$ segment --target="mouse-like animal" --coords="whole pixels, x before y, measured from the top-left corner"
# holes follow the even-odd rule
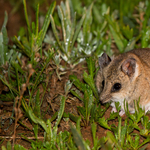
[[[112,111],[116,112],[115,103],[115,102],[119,102],[121,107],[120,113],[119,111],[120,116],[124,115],[125,112],[124,107],[124,100],[129,103],[128,104],[128,108],[131,113],[135,113],[134,104],[134,100],[140,100],[139,104],[140,106],[141,107],[145,109],[145,113],[150,110],[150,49],[148,48],[143,48],[139,49],[135,49],[125,53],[121,54],[120,54],[112,59],[105,53],[104,52],[100,58],[99,56],[99,63],[100,69],[97,74],[96,79],[96,86],[98,90],[100,97],[100,101],[103,103],[111,102],[112,110]]]

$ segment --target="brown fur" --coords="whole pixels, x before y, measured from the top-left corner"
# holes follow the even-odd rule
[[[100,69],[98,72],[96,79],[96,86],[100,95],[100,100],[103,104],[110,101],[115,102],[119,101],[121,106],[121,111],[120,115],[124,114],[124,106],[123,104],[124,100],[128,103],[130,112],[134,112],[134,106],[133,104],[134,100],[138,100],[140,97],[140,106],[144,108],[145,108],[146,113],[150,108],[150,51],[150,50],[149,48],[141,49],[132,50],[126,53],[118,55],[112,60],[106,57],[110,57],[105,54],[103,54],[99,59]],[[118,86],[113,89],[115,83],[119,83],[122,87],[117,91]],[[112,103],[113,111],[115,110],[115,105],[113,104]]]

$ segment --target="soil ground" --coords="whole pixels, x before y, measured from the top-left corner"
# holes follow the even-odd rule
[[[51,118],[51,117],[54,113],[55,112],[59,110],[60,99],[59,96],[64,93],[64,86],[66,82],[69,78],[69,75],[73,74],[78,75],[76,76],[82,80],[84,79],[82,77],[83,71],[87,70],[86,66],[84,63],[77,66],[72,70],[67,71],[66,75],[61,76],[61,81],[60,81],[55,73],[54,73],[49,81],[48,86],[49,87],[51,92],[47,92],[45,95],[45,99],[43,102],[42,106],[42,110],[46,110],[48,107],[49,109],[45,115],[45,119]],[[19,10],[14,13],[12,13],[13,8],[9,1],[5,0],[0,0],[0,29],[2,25],[4,18],[4,12],[7,11],[8,15],[8,22],[7,27],[8,35],[10,38],[10,45],[11,43],[11,37],[12,37],[17,34],[21,26],[26,26],[26,23],[24,17],[23,6],[20,6]],[[10,123],[10,119],[9,119],[12,113],[13,107],[13,103],[8,102],[10,103],[4,104],[0,104],[0,118],[4,123],[2,127],[0,127],[0,138],[5,138],[5,139],[2,144],[6,146],[7,141],[12,141],[12,137],[14,128],[14,122]],[[17,126],[16,135],[16,139],[15,143],[22,145],[27,149],[31,148],[29,142],[23,139],[22,139],[20,135],[23,135],[33,140],[34,136],[34,135],[33,131],[30,131],[33,127],[28,118],[22,116],[21,120],[29,129],[25,128],[25,127],[18,123]],[[77,106],[81,106],[82,102],[77,99],[74,100],[71,98],[66,99],[65,112],[70,112],[74,114],[77,114]],[[84,139],[88,139],[92,144],[92,138],[91,127],[90,125],[87,127],[82,127],[81,130]],[[103,128],[98,125],[97,128],[97,134],[98,138],[100,138],[106,135],[107,130]],[[59,127],[59,131],[70,130],[68,123],[62,120]],[[109,108],[105,114],[105,118],[108,118],[111,110],[111,108]],[[38,136],[43,140],[43,132],[42,129]],[[109,123],[114,123],[116,126],[118,123],[115,119],[114,121]],[[34,19],[34,13],[31,11],[32,18]],[[42,90],[39,85],[40,92],[42,93],[43,88]],[[149,145],[148,150],[150,147]],[[43,6],[42,9],[44,8]],[[49,68],[52,69],[54,68]],[[70,97],[72,96],[71,94]]]

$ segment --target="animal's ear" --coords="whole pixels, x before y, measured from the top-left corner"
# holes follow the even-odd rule
[[[99,63],[100,69],[102,69],[108,65],[111,61],[111,58],[105,53],[104,52],[100,58],[99,56]]]
[[[124,73],[129,76],[132,76],[136,71],[136,60],[134,58],[130,58],[126,60],[125,60],[122,65],[122,68],[121,68]]]

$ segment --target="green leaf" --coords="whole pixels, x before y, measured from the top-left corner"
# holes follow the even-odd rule
[[[78,120],[80,116],[77,116],[71,113],[69,113],[69,118],[73,121],[77,123]]]
[[[92,91],[90,89],[86,89],[88,90],[85,90],[84,95],[84,99],[83,99],[85,110],[85,114],[86,116],[85,117],[87,126],[88,124],[90,115],[92,106],[93,104],[94,99]]]
[[[72,127],[74,126],[70,124],[72,133],[73,135],[74,140],[79,150],[86,150],[86,148],[85,148],[83,139],[79,133],[78,132],[76,128],[74,127]]]
[[[30,117],[33,122],[37,124],[38,123],[39,124],[43,127],[47,134],[48,131],[46,123],[41,119],[37,117],[36,117],[31,108],[30,106],[28,112]]]
[[[136,134],[134,144],[134,148],[137,148],[139,144],[140,138],[140,137],[141,136],[137,135]]]
[[[149,123],[149,117],[144,115],[141,119],[142,126],[145,128],[147,128],[147,124]]]
[[[145,115],[145,110],[142,109],[139,105],[139,103],[140,99],[137,101],[134,100],[135,114],[134,114],[136,118],[135,122],[137,123],[140,122],[141,118]]]
[[[0,52],[1,56],[5,57],[0,59],[4,59],[4,62],[8,61],[7,58],[8,48],[8,44],[9,38],[8,38],[6,26],[8,21],[8,15],[6,11],[5,14],[5,15],[3,24],[1,30],[3,37],[3,44],[2,42],[3,46],[3,56],[2,53],[1,54]]]
[[[57,7],[58,8],[58,14],[60,19],[61,19],[62,32],[63,31],[63,41],[64,41],[64,43],[66,43],[66,29],[65,29],[65,21],[66,19],[64,15],[64,13],[62,7],[59,6]],[[67,53],[67,50],[66,53]],[[65,18],[65,19],[64,19]]]
[[[5,146],[1,146],[2,150],[7,150]]]
[[[131,39],[133,38],[133,28],[130,29],[129,25],[125,26],[123,26],[122,30],[124,35],[125,35],[126,38],[130,40]]]
[[[144,142],[140,144],[137,148],[138,149],[147,143],[149,143],[150,142],[150,138],[149,137],[143,141]],[[139,150],[144,150],[142,148]],[[147,147],[146,146],[146,148],[147,148]]]
[[[42,28],[37,38],[36,44],[37,42],[38,47],[41,47],[42,41],[43,41],[45,36],[50,23],[50,15],[52,15],[56,4],[56,1],[53,1],[50,6],[46,15]]]
[[[23,71],[21,67],[17,62],[13,61],[11,63],[13,67],[17,69],[21,74],[24,74],[25,73],[24,69]]]
[[[137,38],[134,37],[130,39],[125,49],[125,52],[127,52],[133,49],[134,49],[136,43],[139,39],[139,35]]]
[[[119,117],[118,120],[118,134],[115,134],[117,139],[118,139],[119,143],[121,140],[121,117]]]
[[[79,116],[76,123],[76,128],[79,134],[81,135],[81,127],[80,129],[81,116]]]
[[[108,131],[107,133],[108,143],[112,144],[112,149],[113,147],[114,146],[119,150],[121,150],[122,149],[118,142],[111,132]]]
[[[29,34],[31,37],[31,29],[28,16],[27,12],[26,1],[27,0],[23,0],[24,9],[25,17],[28,29]]]
[[[77,106],[77,108],[80,114],[85,118],[86,118],[86,109],[83,107]]]
[[[51,14],[50,17],[53,33],[54,31],[54,35],[59,46],[62,52],[67,55],[67,53],[66,53],[64,48],[60,42],[59,39],[55,25],[54,20]]]
[[[14,36],[14,38],[16,45],[20,48],[15,50],[17,50],[21,52],[30,58],[32,53],[32,52],[28,49],[20,42],[16,36]]]
[[[7,150],[12,150],[11,142],[9,140],[7,143]]]
[[[144,144],[142,145],[142,148],[139,148],[139,150],[146,150],[148,146],[148,144]],[[144,145],[144,146],[143,145]],[[141,147],[141,146],[140,146]]]
[[[119,51],[122,52],[124,51],[125,46],[120,37],[116,32],[112,26],[110,24],[109,27],[112,34],[117,46],[118,46]]]
[[[147,129],[143,129],[140,131],[140,135],[144,136],[148,136],[149,130]]]
[[[55,112],[53,116],[51,117],[50,122],[54,121],[57,117],[58,116],[58,112]]]
[[[29,52],[31,56],[33,50],[31,50],[31,46],[32,47],[30,44],[32,43],[29,43],[28,38],[24,36],[24,38],[23,36],[21,40],[23,47],[24,45],[25,50]]]
[[[50,52],[52,53],[49,53],[48,58],[47,56],[44,64],[40,72],[38,72],[36,78],[35,79],[34,86],[32,86],[32,90],[30,94],[30,101],[29,102],[31,103],[33,93],[37,86],[40,80],[40,78],[43,72],[47,66],[47,65],[52,57],[53,57],[54,53]]]
[[[40,95],[39,88],[38,90],[35,97],[35,106],[33,111],[35,115],[39,117],[40,119],[41,117],[41,112],[40,108],[41,108]]]
[[[144,17],[143,26],[143,31],[146,27],[150,16],[150,3],[148,1],[147,5]]]
[[[50,141],[51,141],[53,137],[52,129],[50,120],[48,118],[47,123],[47,133],[46,137],[47,139],[45,140]]]
[[[39,26],[39,4],[37,4],[36,11],[36,23],[35,34],[36,38],[38,36]]]
[[[14,145],[14,150],[26,150],[23,146],[16,144],[18,145]]]
[[[119,24],[118,26],[117,22],[112,21],[109,15],[107,15],[109,14],[105,15],[105,17],[109,24],[109,28],[113,37],[118,48],[121,53],[123,53],[127,44],[127,40],[125,39],[120,31]]]
[[[117,110],[117,112],[119,112],[121,108],[120,103],[119,102],[115,102],[115,106]]]
[[[84,21],[83,24],[83,28],[84,42],[85,44],[89,43],[89,37],[91,36],[89,36],[91,32],[90,32],[92,20],[92,12],[93,2],[89,7],[89,8],[86,12],[86,16]]]
[[[78,94],[80,94],[79,91],[75,90],[76,91],[71,90],[70,92],[75,96],[82,101],[83,101],[83,97],[82,99],[81,96]]]
[[[94,146],[95,148],[97,146],[98,138],[97,140],[96,134],[97,124],[96,123],[92,123],[91,127],[92,131],[93,140]]]
[[[72,86],[72,81],[71,83],[69,79],[65,85],[65,95],[69,95],[68,94]]]
[[[101,112],[101,106],[100,104],[97,108],[97,105],[95,104],[93,104],[91,110],[91,114],[90,118],[91,122],[96,121],[97,121],[98,116],[99,114],[98,109],[99,108],[100,108],[99,112],[100,110]]]
[[[111,130],[111,128],[108,124],[107,122],[109,122],[103,117],[101,118],[99,118],[98,123],[103,127],[107,129]]]
[[[71,48],[69,49],[73,49],[73,47],[75,43],[75,41],[76,41],[82,26],[86,15],[86,11],[84,11],[84,12],[81,19],[77,25],[76,28],[73,38]]]
[[[86,60],[88,67],[88,71],[92,78],[94,79],[94,75],[95,67],[95,63],[93,59],[91,58],[93,57],[88,57],[90,58],[86,58]]]
[[[92,76],[87,74],[88,73],[84,72],[83,77],[86,83],[88,83],[89,87],[90,86],[96,97],[98,100],[98,95],[95,85],[94,81]]]
[[[55,126],[58,126],[60,122],[64,112],[65,104],[66,97],[64,96],[62,96],[61,101],[60,108],[58,113],[58,117],[56,121]]]
[[[4,65],[5,60],[4,59],[4,51],[5,53],[4,49],[3,40],[3,35],[1,31],[0,34],[0,55],[1,53],[0,60],[0,67],[3,63]]]
[[[119,116],[119,112],[114,112],[110,113],[110,117],[106,120],[113,120],[117,117]]]
[[[84,92],[86,88],[87,88],[85,84],[84,84],[74,75],[70,75],[69,78],[78,89]]]
[[[120,139],[121,143],[121,147],[123,147],[124,146],[127,133],[127,120],[125,120],[125,125],[122,127],[121,132]]]
[[[38,124],[34,124],[33,130],[35,135],[36,140],[38,137],[38,129],[39,125]]]
[[[141,43],[141,47],[143,48],[145,48],[149,47],[150,37],[149,39],[150,35],[150,27],[149,26],[147,27],[144,29],[143,28],[142,37],[141,41],[142,39]]]
[[[72,31],[69,31],[67,30],[68,32],[67,33],[70,34],[67,37],[69,39],[69,41],[67,45],[68,47],[67,47],[67,52],[69,52],[71,48],[73,48],[74,45],[72,46],[73,37],[75,36],[75,30],[76,30],[76,12],[74,13],[74,12],[71,12],[74,13],[74,15],[72,15],[73,21],[72,22],[71,25],[70,25],[71,27],[70,27],[71,29],[68,29]],[[69,0],[70,1],[70,3],[73,1]],[[71,4],[70,4],[71,5]],[[71,7],[71,6],[70,6]],[[71,21],[71,20],[70,21]],[[69,33],[68,33],[69,32]]]

